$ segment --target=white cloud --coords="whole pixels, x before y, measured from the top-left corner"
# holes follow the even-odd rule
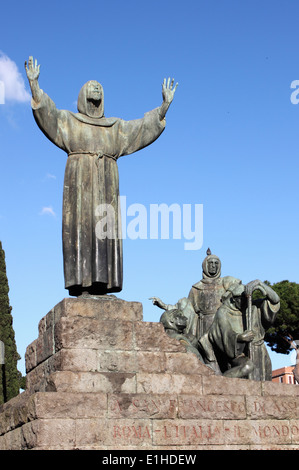
[[[25,83],[23,77],[19,71],[16,63],[12,60],[6,55],[0,51],[0,80],[4,86],[4,95],[5,101],[28,102],[31,97],[25,87]]]
[[[47,206],[49,207],[43,207],[40,213],[40,215],[50,215],[55,217],[56,215],[56,214],[51,206]]]
[[[47,172],[46,178],[49,179],[56,179],[56,176],[52,174],[48,173]]]

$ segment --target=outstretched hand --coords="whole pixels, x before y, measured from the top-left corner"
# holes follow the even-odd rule
[[[167,79],[169,80],[164,79],[162,86],[162,92],[163,102],[160,108],[159,114],[160,120],[161,121],[164,119],[168,109],[173,99],[178,83],[174,86],[174,78],[170,83],[170,78]]]
[[[167,82],[165,78],[162,85],[162,93],[163,101],[170,104],[172,102],[174,95],[175,92],[178,85],[178,82],[174,87],[174,80],[173,78],[170,83],[170,78],[168,78]]]
[[[28,62],[28,68],[27,65],[27,61],[25,61],[25,68],[28,79],[29,80],[31,81],[36,80],[39,78],[40,70],[40,65],[37,64],[37,60],[34,61],[32,56],[30,56]]]
[[[161,304],[161,299],[157,297],[150,297],[149,300],[152,300],[153,305],[159,305],[160,302]]]

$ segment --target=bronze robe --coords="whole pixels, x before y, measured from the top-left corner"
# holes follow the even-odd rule
[[[209,329],[212,323],[216,312],[221,305],[221,297],[234,282],[240,283],[242,281],[230,276],[226,276],[222,278],[220,276],[214,277],[210,276],[203,271],[203,279],[192,286],[188,297],[192,304],[195,312],[198,316],[197,329],[197,337],[200,338],[209,331]]]
[[[214,349],[221,371],[225,372],[234,358],[238,357],[242,353],[247,355],[247,344],[237,342],[238,335],[243,333],[247,329],[246,320],[246,311],[242,312],[231,305],[224,303],[218,310],[209,331],[208,336],[211,343]],[[270,358],[264,342],[265,331],[272,325],[280,308],[280,302],[275,304],[266,298],[260,300],[254,300],[252,304],[252,329],[255,335],[254,339],[251,343],[251,351],[250,358],[254,365],[254,370],[250,374],[248,378],[253,380],[262,381],[272,381],[272,367]]]
[[[53,101],[44,93],[39,104],[32,101],[33,112],[37,124],[48,139],[68,154],[65,173],[63,199],[63,247],[65,288],[69,290],[70,295],[79,295],[84,291],[94,294],[102,294],[121,291],[123,279],[123,263],[120,214],[119,207],[119,180],[117,162],[119,157],[133,153],[150,144],[158,138],[165,128],[165,120],[159,121],[159,107],[147,113],[142,119],[127,121],[118,118],[92,117],[84,114],[85,101],[84,87],[81,89],[78,101],[79,114],[57,109]],[[114,208],[115,223],[112,229],[114,233],[104,239],[99,239],[96,234],[96,226],[100,218],[97,214],[97,207],[102,204],[110,204]]]

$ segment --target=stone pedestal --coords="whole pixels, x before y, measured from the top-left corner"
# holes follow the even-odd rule
[[[51,450],[91,449],[150,450],[253,449],[299,449],[299,386],[226,378],[217,376],[176,340],[169,338],[160,323],[143,322],[142,305],[137,302],[126,302],[115,298],[108,300],[100,299],[66,298],[57,305],[40,321],[38,338],[28,346],[26,353],[27,390],[4,405],[0,407],[0,450],[38,449]]]

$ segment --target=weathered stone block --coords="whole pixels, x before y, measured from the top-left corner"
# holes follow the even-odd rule
[[[25,424],[22,428],[18,428],[13,430],[2,436],[2,441],[1,445],[3,446],[2,450],[21,450],[27,448],[26,443],[24,439],[24,429],[26,425]]]
[[[97,351],[94,349],[76,348],[78,349],[63,349],[57,352],[53,357],[51,361],[51,371],[73,371],[90,372],[94,372],[98,370],[98,362]]]
[[[53,447],[64,449],[71,448],[75,448],[76,436],[76,421],[72,419],[41,419],[25,424],[22,429],[24,439],[27,448],[44,447],[52,448]]]
[[[295,396],[293,395],[299,396],[299,386],[287,384],[277,383],[269,381],[265,382],[262,382],[262,387],[263,395],[267,396],[282,395],[286,396],[288,395]]]
[[[74,419],[81,418],[102,418],[106,417],[107,411],[107,395],[104,393],[87,393],[53,392],[39,393],[41,392],[34,394],[34,415],[35,419],[39,418],[43,419],[61,419],[70,418]]]
[[[199,359],[192,353],[186,353],[186,349],[184,352],[177,352],[173,353],[165,352],[165,368],[166,372],[173,373],[196,374],[201,375],[214,375],[214,371],[199,361]]]
[[[85,445],[102,445],[107,442],[108,426],[108,421],[104,419],[96,418],[84,418],[76,420],[76,447],[79,448]]]
[[[46,315],[39,321],[38,328],[38,333],[40,337],[47,329],[52,328],[55,322],[54,312],[54,308],[50,310],[47,315]]]
[[[136,351],[137,370],[140,372],[154,373],[165,372],[166,368],[166,357],[164,352],[160,351],[140,351]]]
[[[101,372],[124,372],[135,373],[138,368],[137,360],[135,351],[117,351],[113,350],[105,351],[99,350],[101,351],[97,351],[97,370]]]
[[[37,339],[36,339],[26,348],[25,357],[26,371],[27,373],[33,369],[37,366],[36,347]]]
[[[166,334],[163,326],[161,323],[143,322],[136,322],[134,325],[136,348],[137,350],[148,351],[157,351],[182,352],[186,351],[185,347],[177,340],[171,338]]]
[[[123,373],[106,372],[101,373],[97,372],[82,372],[58,371],[53,373],[48,377],[44,387],[44,391],[78,392],[99,393],[97,392],[112,393],[136,393],[136,381],[135,374]]]
[[[239,394],[242,395],[252,395],[256,396],[262,394],[262,382],[255,381],[243,379],[236,379],[228,378],[221,376],[213,375],[208,376],[203,376],[203,394],[209,395],[213,394],[220,395],[224,394],[229,395]]]
[[[136,374],[137,382],[137,393],[160,394],[168,393],[173,390],[176,390],[176,393],[181,394],[195,393],[200,394],[202,393],[202,376],[198,375],[184,374],[156,373],[143,373],[141,372]]]
[[[133,339],[132,322],[124,321],[120,320],[116,322],[112,320],[103,320],[87,317],[78,317],[68,318],[62,317],[55,325],[54,337],[55,343],[55,351],[65,348],[96,349],[106,349],[133,350]]]
[[[91,299],[85,299],[80,297],[78,298],[66,298],[54,307],[54,311],[55,323],[62,317],[73,317],[80,316],[86,318],[90,317],[105,320],[119,320],[121,319],[125,321],[142,321],[143,317],[143,311],[142,304],[138,302],[127,302],[120,299],[107,300]]]
[[[55,353],[54,341],[53,332],[52,328],[48,328],[37,338],[36,345],[36,360],[37,364],[38,364],[44,361],[50,357]]]

